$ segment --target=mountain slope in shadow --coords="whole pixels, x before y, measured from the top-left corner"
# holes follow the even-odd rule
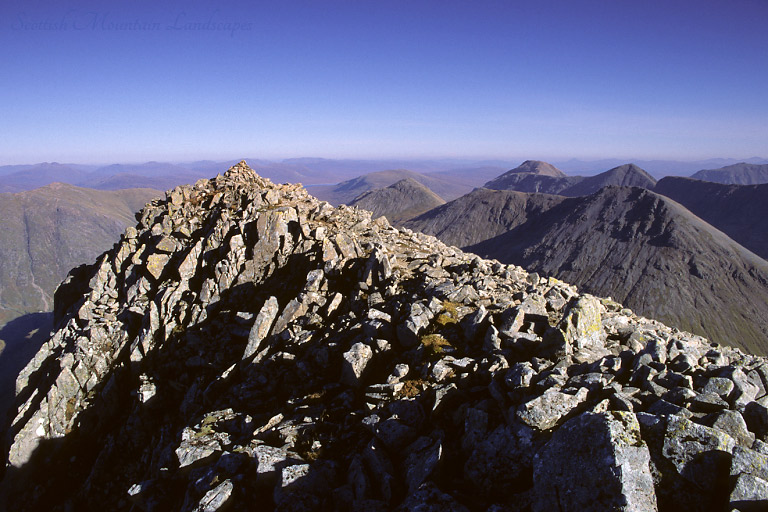
[[[679,177],[666,177],[658,182],[654,191],[670,198],[683,205],[693,213],[725,233],[746,248],[768,260],[768,225],[765,221],[768,217],[768,184],[750,185],[729,185]]]

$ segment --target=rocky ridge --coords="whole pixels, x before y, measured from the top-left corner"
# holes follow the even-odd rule
[[[613,301],[579,293],[573,286],[447,246],[432,237],[391,227],[383,218],[373,221],[369,212],[320,202],[295,185],[276,185],[256,175],[242,162],[222,176],[174,189],[138,214],[139,223],[91,267],[77,269],[56,291],[57,330],[17,379],[17,408],[9,430],[8,465],[2,487],[10,510],[214,510],[254,508],[282,510],[748,510],[764,507],[768,498],[768,366],[764,360],[638,316]]]

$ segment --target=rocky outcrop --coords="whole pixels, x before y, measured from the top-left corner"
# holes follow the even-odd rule
[[[10,428],[8,466],[2,486],[9,510],[236,510],[258,508],[268,510],[683,510],[760,508],[768,501],[766,361],[646,319],[612,301],[581,294],[573,286],[453,249],[429,236],[395,228],[366,211],[319,202],[297,186],[271,184],[241,163],[217,178],[178,188],[146,207],[113,250],[99,258],[86,277],[72,277],[60,291],[61,327],[18,377],[16,413]]]

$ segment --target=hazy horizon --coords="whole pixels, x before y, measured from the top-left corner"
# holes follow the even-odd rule
[[[256,155],[272,161],[302,154],[333,159],[428,159],[517,160],[521,155],[549,161],[618,159],[695,161],[716,158],[765,158],[768,138],[768,102],[763,85],[767,80],[768,2],[747,0],[726,4],[709,0],[662,2],[547,1],[532,3],[512,1],[422,1],[352,2],[345,1],[233,2],[216,6],[193,0],[155,4],[139,1],[108,3],[82,0],[68,3],[48,1],[0,5],[0,61],[8,71],[2,75],[4,136],[0,140],[0,165],[39,162],[120,162],[226,160],[232,155]]]

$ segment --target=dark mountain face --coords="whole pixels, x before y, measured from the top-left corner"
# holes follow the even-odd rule
[[[687,178],[667,177],[658,182],[654,191],[676,201],[713,226],[722,231],[740,244],[763,258],[768,259],[768,190],[768,184],[754,185],[729,185]]]
[[[504,233],[526,222],[530,219],[535,219],[547,210],[563,201],[563,197],[544,194],[530,194],[514,191],[475,189],[473,192],[414,218],[404,224],[408,228],[435,236],[449,244],[464,248]]]
[[[768,164],[759,164],[740,163],[727,166],[718,169],[704,170],[699,171],[693,174],[690,178],[701,180],[725,184],[750,185],[768,183]]]
[[[243,162],[217,178],[178,188],[146,207],[111,250],[72,273],[56,293],[57,329],[17,377],[15,412],[9,416],[6,471],[0,489],[4,510],[224,511],[229,510],[327,511],[376,510],[420,511],[519,510],[741,510],[746,497],[759,503],[768,499],[765,408],[767,361],[638,316],[614,301],[580,293],[571,285],[457,250],[430,236],[396,228],[358,208],[333,208],[294,185],[276,185],[258,176]],[[668,225],[642,222],[629,213],[614,229],[660,243],[670,238]],[[661,212],[665,207],[642,191],[612,195],[598,213],[622,210],[621,202],[634,201]],[[589,215],[595,207],[587,205],[576,215]]]
[[[768,353],[768,263],[747,250],[676,203],[644,189],[608,187],[591,196],[568,199],[506,233],[467,248],[473,252],[505,262],[517,264],[573,283],[588,292],[612,296],[642,314],[655,317],[677,326],[709,337],[714,340],[760,353]]]
[[[445,203],[443,199],[422,184],[410,178],[406,178],[395,183],[389,187],[376,189],[366,192],[359,196],[348,205],[373,212],[373,218],[384,216],[394,225],[398,226],[410,219]]]

